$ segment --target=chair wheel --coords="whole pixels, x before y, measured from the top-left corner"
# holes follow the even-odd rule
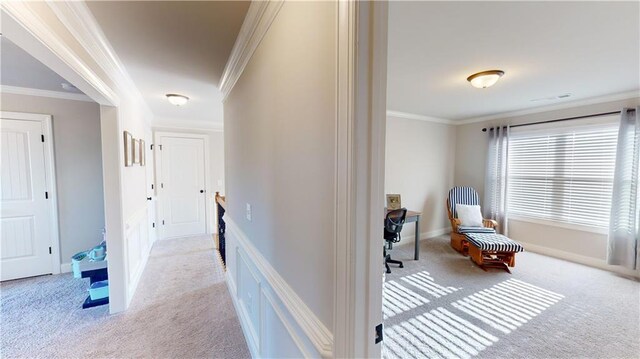
[[[400,263],[399,268],[404,268],[403,264],[401,264]]]
[[[391,270],[389,269],[385,271],[387,272],[386,273],[390,274],[391,272]]]

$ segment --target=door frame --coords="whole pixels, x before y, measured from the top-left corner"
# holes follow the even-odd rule
[[[51,250],[51,264],[52,274],[57,274],[61,273],[61,261],[57,198],[57,188],[56,179],[54,150],[52,130],[52,116],[43,114],[27,113],[18,112],[0,111],[0,118],[10,120],[16,120],[40,122],[44,137],[45,137],[44,146],[45,184],[49,197],[49,231]]]
[[[210,173],[209,135],[184,132],[154,131],[153,135],[154,149],[153,148],[156,174],[154,183],[155,191],[158,201],[158,205],[156,208],[156,223],[160,223],[159,217],[164,216],[164,197],[159,189],[159,185],[162,181],[162,151],[159,146],[161,137],[172,137],[194,139],[200,139],[204,141],[204,154],[203,158],[204,162],[205,210],[205,234],[211,234],[213,226],[210,218],[212,211],[210,208],[210,198],[208,189],[213,187],[208,184],[211,178]],[[164,228],[158,225],[158,239],[161,240],[173,238],[181,238],[186,236],[170,237],[165,237]]]

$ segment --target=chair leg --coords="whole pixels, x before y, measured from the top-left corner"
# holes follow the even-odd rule
[[[391,273],[391,270],[388,264],[385,262],[386,269],[386,273],[389,273],[387,274]]]
[[[399,268],[403,268],[403,262],[398,260],[394,260],[390,258],[389,258],[385,261],[388,263],[395,264],[399,265]]]

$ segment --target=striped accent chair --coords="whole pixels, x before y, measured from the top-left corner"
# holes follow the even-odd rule
[[[456,204],[476,205],[480,204],[478,194],[474,188],[470,187],[453,187],[449,192],[446,203],[448,214],[452,229],[451,234],[451,246],[456,250],[467,257],[468,253],[468,243],[465,234],[470,233],[483,233],[496,234],[497,223],[495,220],[483,219],[483,227],[466,227],[460,225],[460,221],[457,217]]]

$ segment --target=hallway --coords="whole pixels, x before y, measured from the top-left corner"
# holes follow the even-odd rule
[[[106,306],[85,310],[79,309],[85,294],[79,286],[80,281],[72,279],[70,274],[32,278],[2,284],[2,357],[171,357],[209,357],[248,358],[250,355],[224,279],[225,272],[213,249],[213,242],[208,236],[156,241],[129,311],[109,317]],[[24,298],[31,298],[26,307]]]

